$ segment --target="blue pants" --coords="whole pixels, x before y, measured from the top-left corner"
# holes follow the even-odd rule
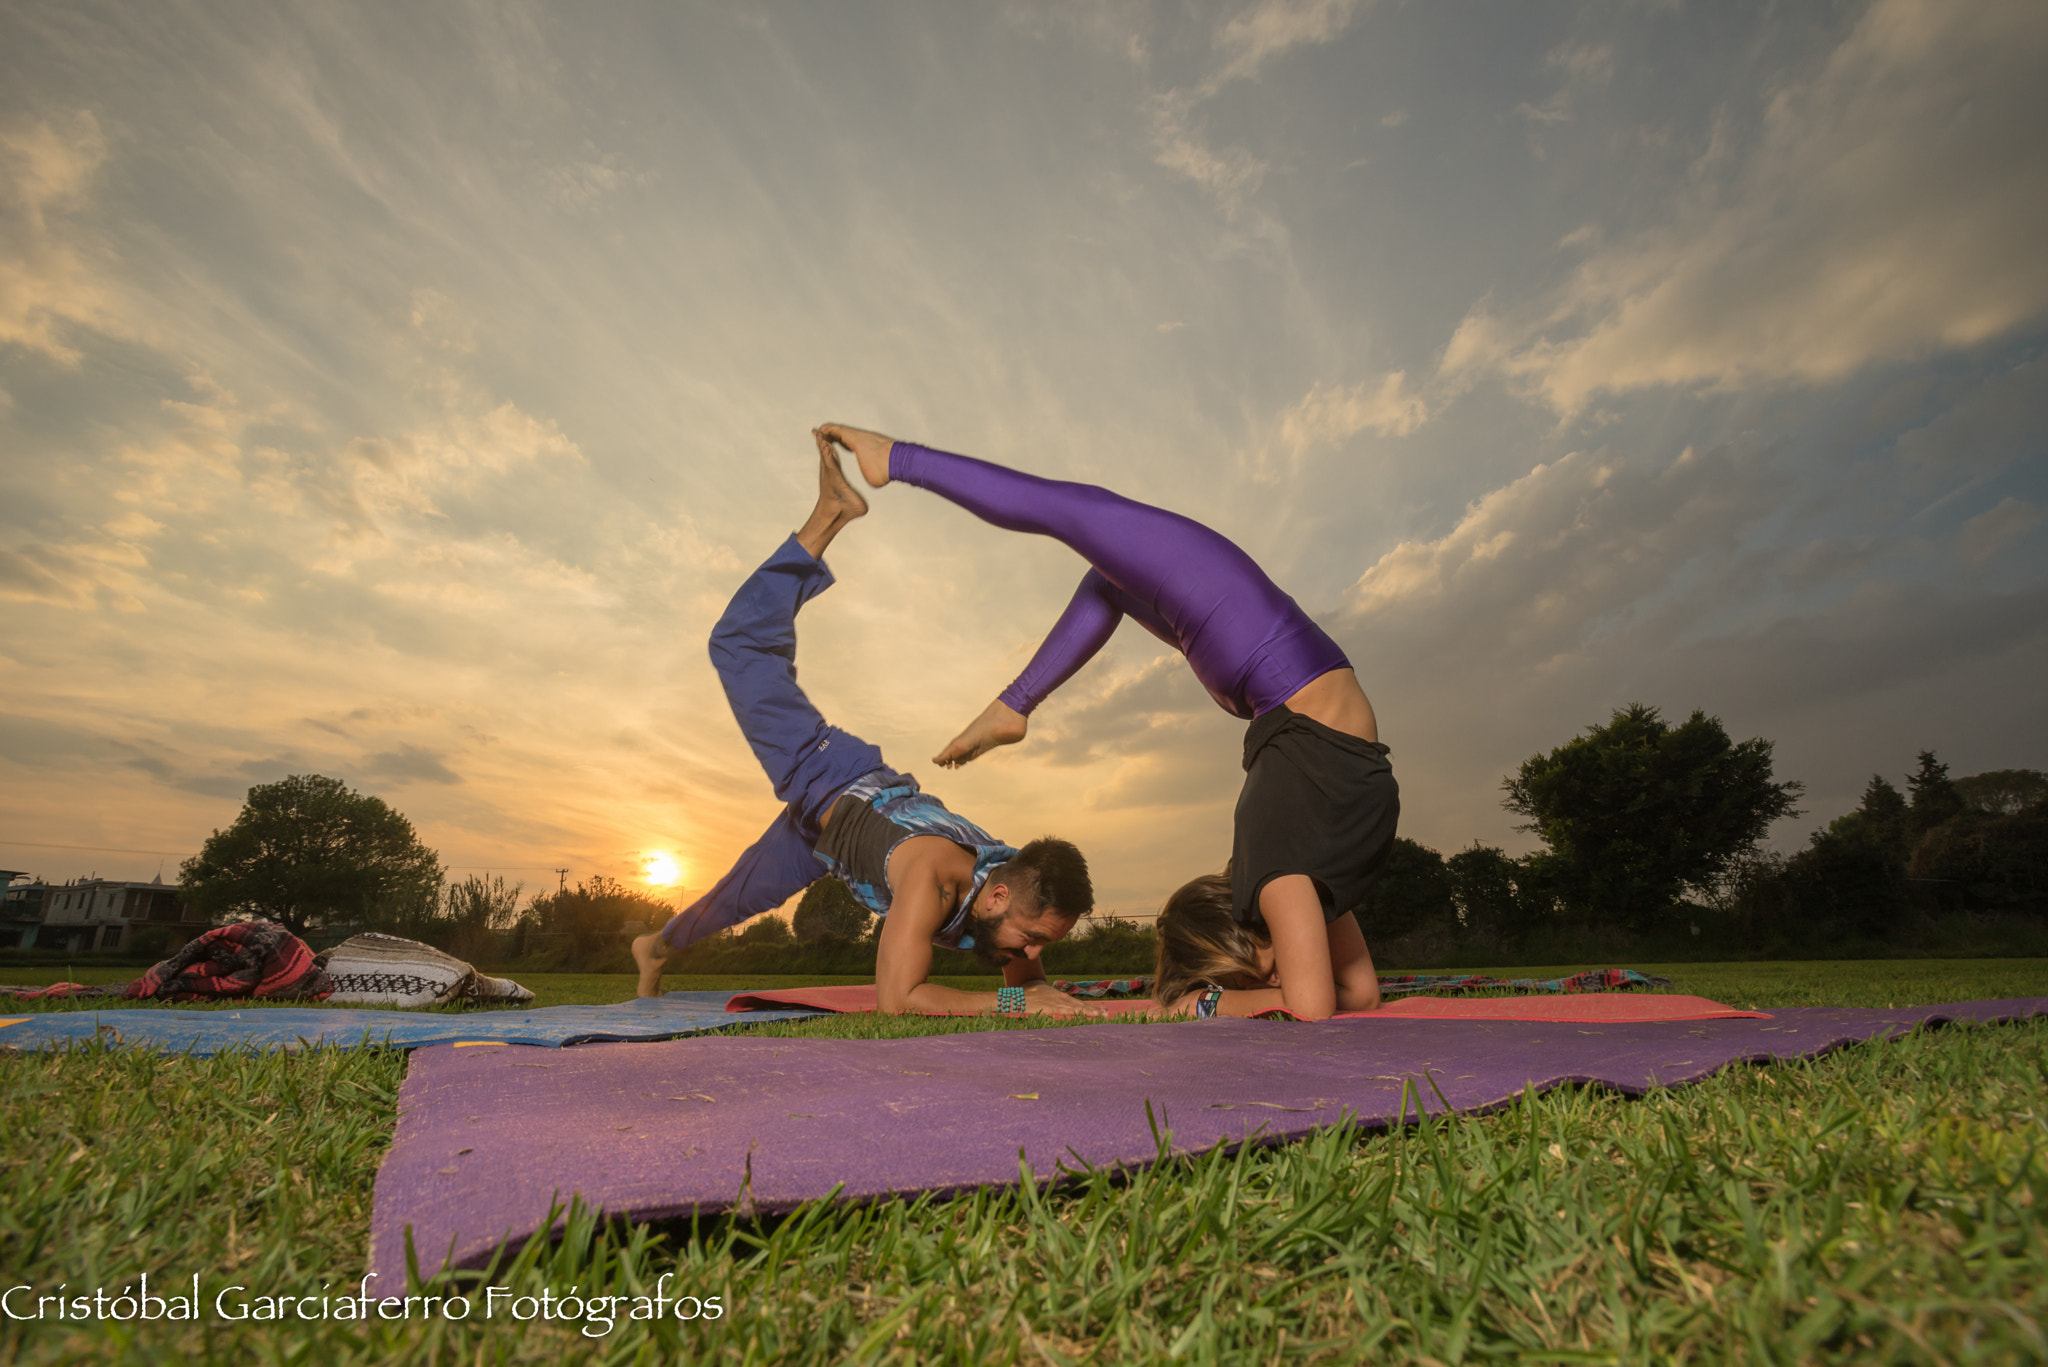
[[[835,582],[829,569],[791,537],[741,585],[710,636],[709,651],[736,719],[785,808],[767,830],[705,895],[672,918],[660,934],[671,947],[680,948],[776,907],[805,889],[825,871],[813,851],[825,815],[843,790],[863,775],[885,766],[880,750],[859,738],[827,724],[796,683],[794,617],[803,604]]]

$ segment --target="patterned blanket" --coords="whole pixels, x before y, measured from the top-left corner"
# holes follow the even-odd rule
[[[1481,989],[1511,989],[1526,992],[1563,994],[1669,986],[1669,980],[1626,969],[1602,969],[1567,977],[1547,979],[1490,977],[1483,975],[1382,975],[1379,981],[1383,998],[1426,993],[1450,994]],[[1148,996],[1153,982],[1149,976],[1099,980],[1053,980],[1053,988],[1082,999],[1116,999]]]
[[[1511,989],[1524,992],[1564,994],[1670,986],[1670,979],[1650,976],[1628,969],[1602,969],[1561,978],[1544,979],[1524,978],[1499,978],[1482,975],[1404,975],[1382,976],[1379,981],[1383,997],[1427,993],[1452,993],[1485,989]]]

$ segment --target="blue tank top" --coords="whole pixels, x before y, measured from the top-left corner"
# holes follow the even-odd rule
[[[921,835],[938,836],[963,846],[975,855],[971,883],[931,941],[946,948],[973,949],[968,920],[975,900],[993,870],[1017,855],[1017,849],[1001,842],[970,821],[948,810],[939,799],[922,791],[914,778],[883,767],[865,774],[844,790],[834,805],[852,797],[892,828],[884,841],[860,843],[875,854],[848,862],[852,852],[846,843],[829,838],[842,829],[838,818],[829,825],[814,852],[829,874],[842,880],[857,901],[879,917],[886,917],[894,898],[885,874],[888,856],[902,840]]]

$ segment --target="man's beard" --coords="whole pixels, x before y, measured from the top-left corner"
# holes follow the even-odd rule
[[[969,910],[967,930],[973,941],[969,951],[982,963],[992,968],[1002,968],[1019,957],[1019,951],[996,948],[995,935],[1004,922],[1004,917],[984,917]]]

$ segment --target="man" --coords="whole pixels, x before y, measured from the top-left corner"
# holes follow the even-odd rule
[[[786,807],[769,829],[710,891],[656,932],[633,941],[641,996],[656,996],[670,952],[773,908],[828,873],[842,878],[857,899],[883,918],[877,957],[877,1005],[884,1012],[1100,1014],[1101,1009],[1054,990],[1037,958],[1044,945],[1065,937],[1093,904],[1086,862],[1069,842],[1044,837],[1016,850],[921,792],[915,780],[886,766],[879,749],[825,722],[796,683],[794,618],[801,605],[834,582],[821,557],[838,532],[868,511],[866,501],[845,478],[836,449],[819,437],[819,500],[805,525],[742,585],[710,636],[710,652],[736,719]],[[969,950],[1005,976],[1001,993],[961,991],[928,982],[933,944]]]

